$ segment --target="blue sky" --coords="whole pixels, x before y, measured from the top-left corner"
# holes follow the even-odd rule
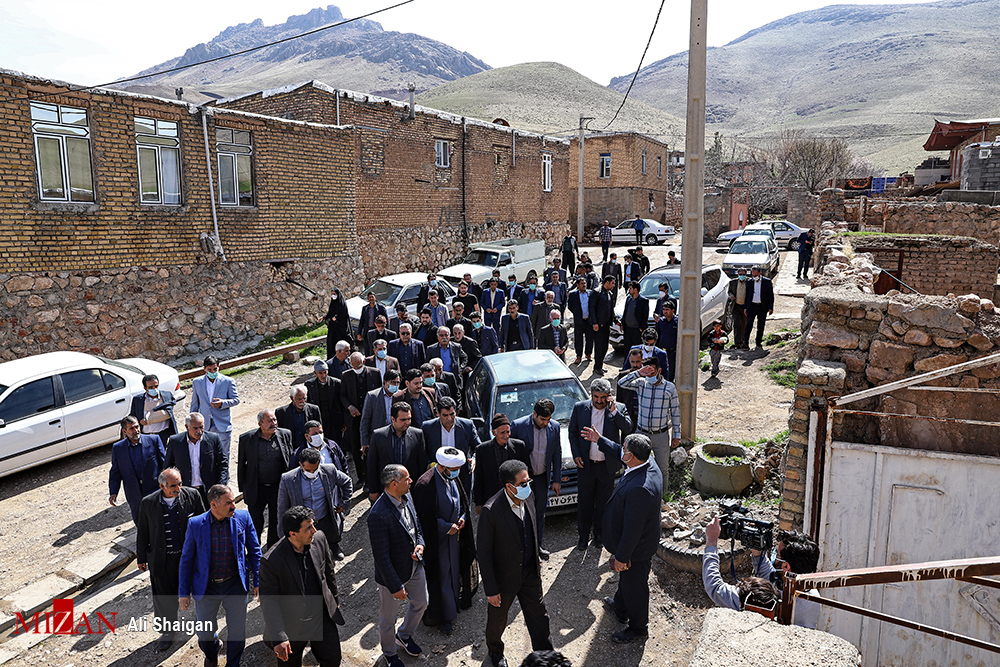
[[[312,0],[247,0],[207,3],[202,0],[174,0],[169,3],[139,3],[122,0],[5,0],[0,6],[0,67],[90,86],[123,77],[182,54],[188,47],[210,40],[228,26],[261,18],[267,25],[283,23],[287,17],[327,4]],[[585,3],[562,0],[507,0],[501,3],[478,0],[415,0],[410,4],[373,17],[387,30],[417,33],[470,53],[494,67],[537,61],[557,61],[604,85],[613,77],[633,72],[642,53],[659,5],[655,0],[617,0],[611,3]],[[836,3],[811,0],[709,0],[709,46],[720,46],[757,27],[791,14]],[[667,0],[645,64],[687,49],[690,4]],[[337,4],[347,18],[394,4],[394,0],[346,0]],[[901,4],[905,2],[861,1],[850,4]]]

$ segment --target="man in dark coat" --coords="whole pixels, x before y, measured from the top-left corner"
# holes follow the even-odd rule
[[[474,339],[479,347],[482,356],[488,356],[499,352],[499,338],[496,330],[492,327],[485,324],[479,312],[470,314],[470,320],[473,326],[472,332],[465,332]]]
[[[801,233],[798,238],[798,263],[796,277],[798,279],[808,279],[808,272],[812,257],[815,244],[815,233],[813,229]]]
[[[594,342],[593,336],[598,328],[597,323],[600,307],[600,294],[595,290],[588,290],[586,278],[578,277],[576,281],[576,289],[568,295],[568,306],[574,318],[574,344],[576,355],[575,364],[580,364],[585,353],[588,361],[591,360]]]
[[[466,354],[459,343],[451,341],[451,334],[448,327],[441,326],[437,332],[437,342],[427,348],[427,360],[439,357],[442,361],[444,371],[454,374],[460,379],[462,372],[466,366],[468,361]]]
[[[307,402],[308,391],[305,385],[292,385],[289,391],[291,402],[287,405],[279,407],[275,410],[275,415],[278,421],[278,427],[291,431],[293,448],[298,448],[304,444],[306,421],[322,421],[322,415],[319,406]]]
[[[615,316],[615,301],[618,296],[613,277],[606,276],[603,281],[601,287],[596,293],[596,313],[591,320],[596,327],[593,332],[594,342],[594,372],[601,375],[604,371],[604,364],[609,346],[611,329]]]
[[[177,621],[178,611],[179,567],[189,517],[204,513],[207,509],[202,497],[196,490],[183,486],[180,472],[176,468],[166,467],[158,476],[159,490],[147,495],[140,503],[136,542],[136,554],[137,566],[140,571],[149,571],[152,591],[154,616],[172,623]],[[155,644],[156,651],[166,650],[172,643],[176,633],[167,630]]]
[[[185,431],[170,438],[167,444],[164,468],[174,467],[179,470],[184,485],[200,493],[207,509],[207,491],[215,484],[229,484],[229,463],[218,434],[205,431],[204,417],[199,412],[191,412],[185,419]]]
[[[473,328],[470,320],[469,328],[467,328],[457,323],[453,328],[453,341],[461,346],[466,355],[467,360],[462,375],[462,383],[463,385],[472,369],[474,369],[483,355],[476,340],[469,335]]]
[[[536,529],[538,540],[538,550],[541,558],[547,560],[551,553],[543,547],[544,539],[544,525],[549,489],[558,497],[561,491],[562,455],[559,422],[552,419],[555,408],[554,401],[544,397],[535,403],[532,413],[513,421],[511,425],[511,436],[524,442],[529,459],[529,469],[535,512],[538,522]]]
[[[328,327],[326,346],[328,356],[333,357],[335,346],[338,341],[354,341],[353,329],[345,298],[339,288],[332,288],[331,293],[331,298],[327,313],[322,320]]]
[[[424,423],[422,427],[425,443],[428,453],[435,452],[442,447],[453,447],[461,451],[466,456],[468,463],[462,467],[459,479],[467,494],[471,496],[472,486],[471,474],[475,464],[475,450],[481,443],[477,429],[471,420],[457,417],[456,404],[452,398],[443,397],[438,400],[438,417]]]
[[[491,419],[491,429],[494,437],[488,442],[480,444],[475,450],[476,470],[473,482],[473,502],[478,513],[481,509],[482,505],[502,488],[503,484],[500,480],[499,469],[501,464],[512,459],[521,460],[527,467],[530,462],[525,442],[511,437],[510,419],[505,415],[498,413]]]
[[[267,544],[272,545],[279,540],[277,505],[281,476],[297,464],[293,457],[294,448],[290,431],[278,427],[276,416],[272,410],[265,409],[258,413],[258,428],[241,434],[239,439],[237,477],[239,487],[242,491],[259,541],[264,527],[265,509],[268,515]]]
[[[365,353],[366,357],[374,356],[376,350],[375,341],[382,340],[388,342],[394,340],[399,337],[397,333],[388,328],[385,317],[381,316],[377,316],[375,322],[375,328],[368,331],[365,343]]]
[[[382,386],[383,382],[378,370],[364,365],[364,358],[360,352],[353,352],[349,358],[350,368],[343,373],[341,384],[341,403],[346,426],[345,441],[354,463],[359,482],[366,478],[365,455],[361,448],[361,438],[360,434],[364,403],[369,392]]]
[[[633,281],[628,284],[629,293],[626,298],[623,313],[621,320],[623,332],[623,346],[627,350],[641,343],[641,332],[647,327],[649,311],[649,304],[647,299],[640,296],[640,282]]]
[[[394,402],[391,408],[391,422],[389,426],[374,430],[367,458],[368,484],[370,500],[374,503],[378,498],[382,487],[380,476],[386,465],[393,464],[401,464],[408,470],[418,471],[422,474],[428,467],[428,457],[422,431],[411,426],[411,410],[408,404],[401,402]]]
[[[260,604],[265,623],[263,641],[274,653],[280,664],[301,667],[303,652],[308,644],[320,667],[340,667],[341,651],[338,625],[345,624],[340,609],[333,554],[324,533],[315,528],[312,509],[296,505],[282,514],[283,537],[260,561]]]
[[[364,350],[365,354],[371,353],[365,348],[368,337],[368,332],[376,328],[376,317],[380,315],[388,322],[388,315],[387,310],[383,304],[377,302],[374,294],[370,292],[367,296],[367,304],[362,307],[357,331],[355,331],[355,339],[357,347]]]
[[[109,475],[109,503],[112,507],[116,506],[118,493],[123,485],[133,522],[137,524],[139,507],[141,500],[158,488],[157,477],[164,466],[165,454],[163,443],[158,435],[141,435],[139,421],[131,415],[127,415],[119,423],[126,437],[112,445],[111,468]]]
[[[512,299],[507,304],[507,313],[501,319],[499,338],[501,351],[506,352],[518,350],[528,350],[534,348],[534,340],[529,317],[519,313],[519,307],[517,301]]]
[[[749,347],[750,336],[756,322],[756,347],[761,348],[763,344],[763,338],[765,330],[767,316],[773,314],[774,300],[773,282],[768,278],[762,276],[759,267],[751,267],[751,279],[747,281],[746,307],[747,319],[744,335],[744,344]]]
[[[171,392],[164,389],[159,389],[159,380],[155,374],[150,374],[143,377],[142,381],[144,390],[142,394],[133,397],[131,404],[130,414],[138,419],[140,424],[142,433],[159,435],[165,446],[169,438],[177,432],[173,411],[175,401]]]
[[[468,495],[459,478],[460,470],[466,466],[466,455],[455,447],[441,447],[435,453],[436,466],[426,471],[412,487],[413,500],[420,524],[425,527],[425,558],[429,601],[423,620],[429,626],[441,624],[445,633],[450,635],[459,610],[471,606],[471,586],[475,557],[475,547]]]
[[[324,431],[332,438],[340,438],[343,430],[342,407],[340,403],[341,380],[330,376],[327,362],[318,359],[314,365],[314,377],[304,383],[307,390],[306,402],[319,407]]]
[[[566,326],[561,323],[561,315],[558,308],[553,308],[549,313],[549,320],[550,324],[541,328],[538,333],[536,341],[537,349],[547,349],[551,350],[565,362],[565,351],[568,346],[568,330]]]
[[[414,326],[405,322],[400,329],[400,338],[388,342],[387,355],[396,358],[401,375],[410,369],[417,368],[426,361],[426,349],[423,342],[413,336]]]

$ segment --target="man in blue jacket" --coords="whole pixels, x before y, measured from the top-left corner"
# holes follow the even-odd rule
[[[226,485],[215,485],[208,490],[210,510],[189,520],[180,562],[178,598],[181,609],[188,610],[193,596],[196,603],[196,619],[203,628],[208,621],[214,626],[220,605],[224,608],[227,626],[226,667],[238,667],[245,645],[248,592],[258,598],[259,570],[261,552],[257,535],[248,511],[236,509],[233,491]],[[198,643],[205,656],[205,667],[216,667],[222,643],[215,631],[199,631]]]
[[[163,467],[165,456],[164,444],[158,435],[140,435],[140,424],[134,416],[128,415],[121,420],[120,425],[126,437],[112,445],[111,468],[109,475],[109,505],[116,506],[118,493],[123,485],[133,521],[137,526],[140,501],[147,495],[159,489],[157,478]]]
[[[511,425],[511,437],[521,440],[525,443],[529,459],[529,470],[537,524],[538,547],[540,559],[547,560],[551,552],[543,548],[544,519],[550,485],[557,498],[561,490],[561,463],[562,459],[559,422],[552,419],[555,408],[553,401],[546,398],[537,401],[531,414],[513,421]]]

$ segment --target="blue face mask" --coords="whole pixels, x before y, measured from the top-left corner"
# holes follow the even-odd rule
[[[738,277],[739,281],[744,282],[746,281],[747,277],[746,275],[739,275]]]
[[[218,376],[218,372],[209,372],[205,374],[209,379],[214,381]]]
[[[429,281],[430,286],[436,286],[437,284],[437,280],[435,279]]]
[[[158,389],[148,389],[147,392],[148,396],[152,398],[156,398],[160,395]]]
[[[474,329],[478,329],[482,327],[483,325],[481,321],[474,321],[473,323],[473,327]]]
[[[445,472],[446,479],[453,480],[459,478],[460,470],[458,469],[454,470],[450,470]]]
[[[433,377],[423,378],[423,384],[428,387],[431,387],[435,385],[435,381],[437,380]]]
[[[386,350],[378,350],[376,353],[377,358],[380,359],[385,359],[387,355],[387,354]]]
[[[528,499],[531,494],[531,490],[530,485],[522,487],[523,486],[514,486],[515,492],[515,497],[522,501]]]
[[[388,389],[389,393],[394,394],[399,391],[399,386],[398,384],[396,385],[388,385]]]
[[[508,285],[512,287],[516,285],[516,281],[514,280],[510,280]]]
[[[561,324],[561,319],[559,318],[555,318],[551,320],[552,325],[557,327]]]

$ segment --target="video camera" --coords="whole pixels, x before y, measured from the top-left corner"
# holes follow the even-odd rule
[[[739,540],[744,547],[758,550],[765,554],[770,552],[773,545],[773,523],[754,519],[748,516],[749,510],[743,507],[739,500],[725,500],[720,502],[720,520],[721,530],[720,539],[724,540],[731,539]]]

